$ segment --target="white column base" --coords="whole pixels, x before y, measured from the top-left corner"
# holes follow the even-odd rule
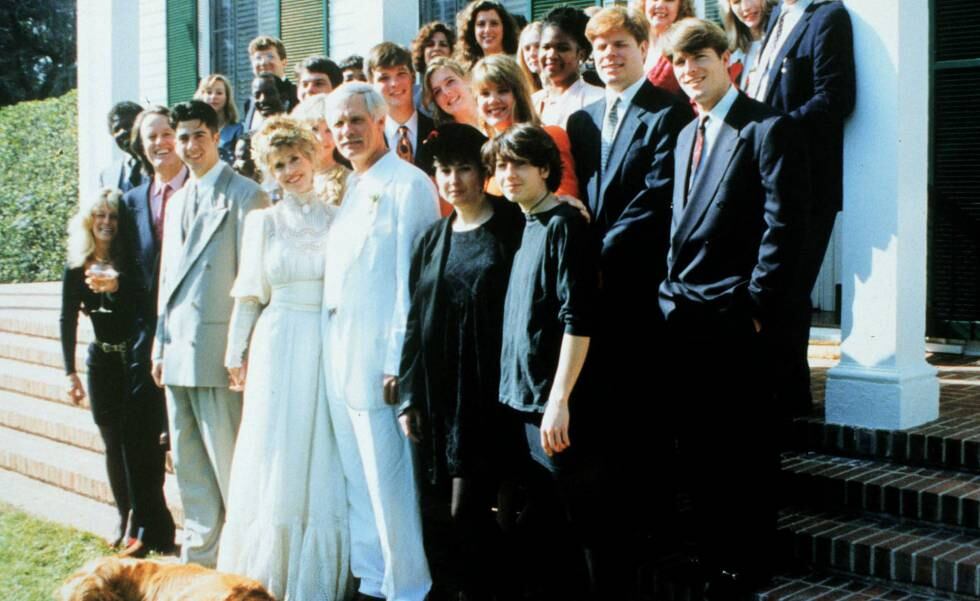
[[[826,387],[825,422],[875,429],[897,430],[915,427],[938,418],[939,408],[939,384],[936,368],[924,363],[916,368],[880,368],[841,364],[828,370]]]

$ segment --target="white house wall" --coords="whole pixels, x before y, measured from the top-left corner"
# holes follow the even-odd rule
[[[329,55],[336,60],[340,60],[352,54],[366,55],[372,46],[382,41],[391,41],[408,47],[418,30],[419,10],[418,0],[331,0],[328,7],[329,29]]]
[[[79,194],[88,198],[97,192],[99,171],[123,155],[115,146],[107,131],[106,116],[113,104],[124,99],[137,100],[139,91],[138,80],[139,67],[136,52],[140,45],[136,24],[138,17],[137,6],[130,0],[79,0],[77,7],[77,28],[78,122]]]
[[[139,53],[139,103],[167,104],[167,64],[166,25],[166,0],[139,0],[139,34],[140,38]]]

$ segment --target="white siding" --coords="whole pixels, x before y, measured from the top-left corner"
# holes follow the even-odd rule
[[[198,72],[202,77],[208,74],[212,73],[211,58],[211,25],[210,2],[205,0],[199,0],[197,3],[198,19]]]
[[[352,54],[366,56],[369,49],[375,44],[382,40],[382,22],[381,18],[382,6],[381,0],[331,0],[329,7],[329,53],[332,58],[339,61]],[[400,3],[407,0],[399,0]]]
[[[139,54],[139,99],[140,103],[167,104],[167,77],[166,18],[166,0],[139,0],[139,35],[140,39]]]
[[[138,100],[139,66],[135,51],[141,44],[136,30],[139,17],[136,5],[129,0],[79,0],[77,10],[78,127],[79,181],[79,194],[87,198],[96,193],[99,172],[122,154],[117,148],[106,130],[106,116],[113,104],[121,100]]]
[[[279,0],[257,0],[258,22],[258,27],[259,35],[268,35],[280,38],[279,13],[278,6]]]

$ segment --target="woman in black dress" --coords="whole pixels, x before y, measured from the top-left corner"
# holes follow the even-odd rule
[[[412,299],[403,351],[399,388],[401,397],[400,420],[404,433],[417,443],[426,548],[434,581],[433,600],[461,592],[469,599],[491,598],[504,579],[499,548],[499,531],[492,512],[496,499],[501,450],[497,448],[500,406],[497,400],[504,299],[512,258],[520,243],[524,218],[514,205],[484,193],[485,172],[480,153],[486,138],[469,125],[447,124],[438,128],[420,150],[421,159],[435,178],[441,196],[454,206],[454,212],[434,225],[417,241],[410,279]]]
[[[122,264],[117,235],[120,191],[106,188],[95,199],[83,204],[69,225],[68,262],[63,278],[62,305],[60,320],[62,350],[67,379],[67,394],[72,403],[79,405],[86,395],[75,366],[75,354],[79,310],[90,318],[96,339],[89,345],[86,363],[88,367],[88,390],[92,414],[103,439],[109,483],[119,514],[120,523],[114,546],[119,547],[125,537],[131,509],[133,513],[129,538],[140,538],[145,515],[163,516],[163,523],[147,536],[153,551],[168,551],[173,545],[174,525],[166,505],[161,482],[140,482],[140,469],[146,460],[159,460],[158,432],[146,432],[135,423],[127,423],[130,412],[130,343],[135,335],[139,305],[138,283],[114,267]]]

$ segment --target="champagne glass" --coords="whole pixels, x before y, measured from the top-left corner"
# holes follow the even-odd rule
[[[94,262],[89,268],[89,275],[94,278],[99,279],[114,279],[118,278],[119,274],[112,264],[107,262]],[[93,310],[94,313],[112,313],[112,310],[104,307],[105,293],[100,293],[100,302],[99,307]]]

